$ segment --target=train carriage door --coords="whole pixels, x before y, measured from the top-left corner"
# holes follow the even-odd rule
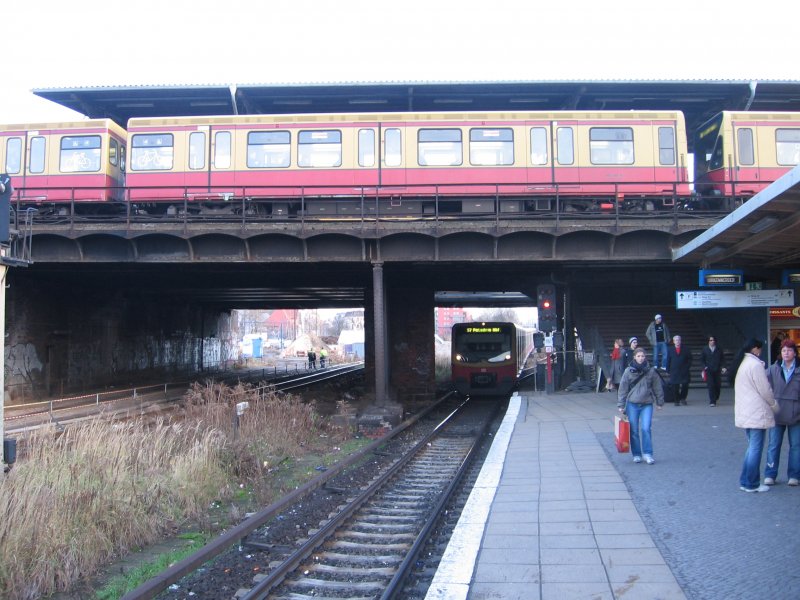
[[[187,131],[186,146],[186,169],[183,183],[187,186],[189,195],[197,195],[208,194],[211,190],[211,175],[209,155],[209,127],[201,125],[195,130]],[[181,161],[176,158],[176,168],[181,169]]]
[[[30,131],[26,133],[26,166],[25,170],[26,176],[26,182],[28,186],[35,186],[35,188],[30,189],[28,193],[34,196],[39,196],[44,194],[44,188],[48,188],[48,172],[47,147],[50,136],[50,131]]]
[[[379,185],[380,164],[379,159],[379,139],[378,135],[380,128],[378,124],[365,123],[355,129],[356,160],[354,170],[354,182],[355,186],[373,187]]]
[[[734,194],[753,194],[760,190],[760,184],[761,175],[758,160],[758,139],[755,128],[752,123],[738,123],[732,120],[732,127],[734,135],[734,148],[732,180],[736,186]]]
[[[554,181],[554,174],[552,156],[552,133],[551,122],[538,122],[528,121],[525,125],[526,146],[528,150],[525,162],[527,166],[527,183],[535,188],[539,186],[550,186]]]
[[[406,147],[406,129],[396,125],[389,125],[381,124],[379,128],[381,142],[380,146],[378,184],[380,186],[403,186],[407,183],[405,165],[407,161],[404,151]]]
[[[235,194],[235,186],[245,184],[237,180],[237,171],[235,162],[237,139],[236,135],[237,131],[229,126],[212,126],[209,130],[209,143],[210,143],[208,164],[209,182],[212,194]]]
[[[579,131],[577,121],[573,120],[551,121],[551,146],[553,159],[552,174],[553,183],[557,185],[560,191],[567,192],[575,190],[581,179],[586,177],[582,175],[579,160]]]
[[[672,191],[672,184],[677,184],[680,180],[681,176],[678,166],[676,127],[674,123],[668,125],[660,123],[653,126],[653,134],[654,146],[653,150],[654,158],[654,166],[653,181],[664,191]]]

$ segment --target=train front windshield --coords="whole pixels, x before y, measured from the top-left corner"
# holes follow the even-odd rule
[[[469,328],[456,337],[454,350],[455,361],[467,363],[498,363],[512,360],[512,342],[511,333],[507,331],[502,331],[486,333],[482,332],[470,332]]]

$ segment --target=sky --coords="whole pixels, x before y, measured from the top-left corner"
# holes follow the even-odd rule
[[[84,0],[80,3],[28,0],[5,3],[0,44],[4,65],[0,89],[0,123],[18,123],[80,118],[78,114],[33,95],[31,89],[152,85],[210,85],[331,82],[558,80],[673,80],[677,79],[800,80],[797,39],[789,27],[800,14],[795,0],[763,0],[756,4],[736,0],[609,1],[563,0],[496,0],[478,3],[471,0],[136,0]]]

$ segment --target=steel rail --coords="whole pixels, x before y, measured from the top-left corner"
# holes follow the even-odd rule
[[[495,403],[495,408],[476,436],[474,441],[457,472],[446,489],[442,491],[425,524],[418,535],[409,551],[379,600],[392,600],[400,592],[418,557],[428,540],[431,531],[442,517],[444,508],[460,484],[464,476],[472,464],[480,446],[481,440],[498,413],[500,409],[501,403]]]
[[[193,554],[176,563],[158,575],[145,582],[133,590],[125,594],[120,600],[149,600],[168,587],[226,550],[309,493],[317,489],[346,468],[358,462],[391,439],[407,429],[440,405],[453,394],[448,393],[426,409],[406,420],[391,431],[362,449],[269,506],[256,513],[238,525],[229,530]]]
[[[263,600],[272,589],[279,584],[320,546],[328,540],[332,533],[338,529],[343,523],[359,509],[396,474],[410,462],[418,453],[422,449],[428,447],[428,442],[439,434],[439,430],[455,416],[468,401],[464,400],[451,412],[430,432],[424,437],[399,460],[383,473],[354,499],[345,508],[332,518],[267,576],[256,584],[248,593],[240,596],[239,600]]]

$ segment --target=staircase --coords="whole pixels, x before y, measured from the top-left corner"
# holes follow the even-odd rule
[[[652,361],[652,349],[645,334],[647,329],[655,314],[661,314],[670,332],[670,336],[680,335],[684,346],[692,351],[692,360],[690,387],[705,387],[701,374],[700,352],[707,343],[708,335],[691,311],[679,311],[669,306],[639,306],[621,305],[619,306],[584,306],[580,312],[579,322],[586,328],[596,327],[603,344],[603,348],[593,348],[599,357],[604,372],[608,372],[610,365],[610,356],[615,338],[623,338],[624,348],[629,346],[628,339],[633,336],[638,337],[639,345],[648,352],[648,360]],[[730,364],[733,353],[725,351],[726,366]],[[728,385],[723,376],[723,387]]]

